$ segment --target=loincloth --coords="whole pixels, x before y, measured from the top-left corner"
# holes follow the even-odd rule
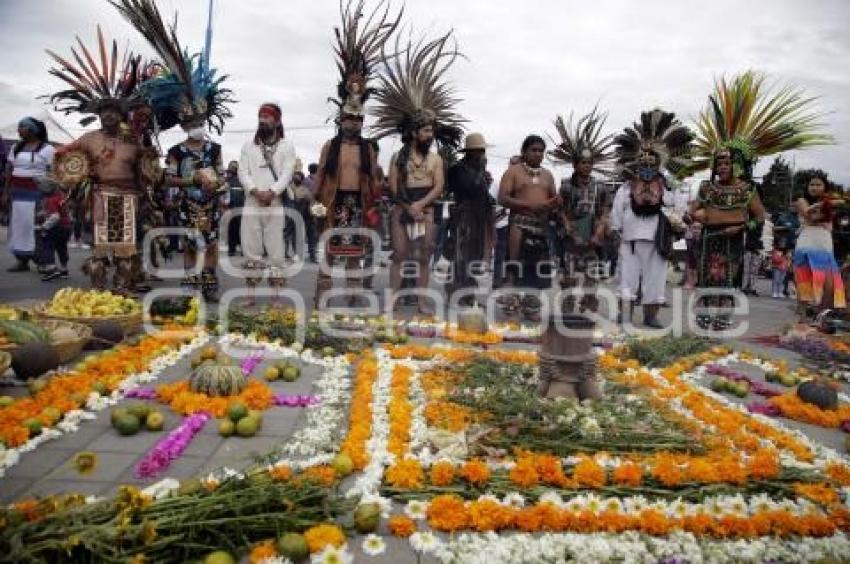
[[[92,216],[94,237],[93,254],[98,257],[107,257],[111,255],[118,257],[129,257],[137,254],[137,225],[138,195],[122,190],[98,185],[93,192],[93,205]]]

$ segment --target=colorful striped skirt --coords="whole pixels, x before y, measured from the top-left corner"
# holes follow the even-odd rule
[[[805,226],[799,235],[793,259],[794,273],[797,290],[798,300],[808,305],[819,306],[823,300],[825,287],[828,280],[832,282],[833,293],[832,308],[844,308],[846,304],[845,291],[840,269],[835,259],[833,249],[832,233],[824,227],[818,226]]]

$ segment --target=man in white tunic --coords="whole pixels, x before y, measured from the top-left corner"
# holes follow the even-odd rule
[[[296,164],[295,150],[291,142],[285,138],[280,108],[277,104],[267,103],[261,106],[258,117],[258,128],[254,138],[243,146],[239,164],[238,175],[246,196],[241,229],[243,253],[246,258],[245,268],[267,272],[270,286],[278,288],[286,284],[281,272],[284,265],[284,243],[283,238],[284,220],[282,204],[288,196],[287,192]],[[263,278],[259,276],[248,278],[247,283],[253,288]]]

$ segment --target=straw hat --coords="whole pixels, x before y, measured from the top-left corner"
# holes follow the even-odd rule
[[[477,133],[471,133],[466,136],[465,141],[464,147],[460,151],[480,150],[484,150],[490,146],[486,142],[483,134],[475,132]]]

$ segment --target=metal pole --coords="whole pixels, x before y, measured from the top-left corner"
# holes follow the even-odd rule
[[[203,67],[205,71],[208,71],[209,67],[212,38],[212,24],[213,4],[213,0],[209,0],[208,5],[208,20],[205,39],[205,46],[203,56]]]

